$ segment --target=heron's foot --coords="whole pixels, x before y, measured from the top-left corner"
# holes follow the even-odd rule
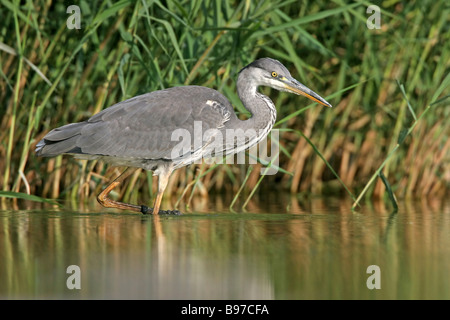
[[[178,210],[161,210],[160,209],[159,214],[168,215],[182,215],[182,213]]]
[[[158,214],[161,215],[181,215],[182,213],[178,210],[159,210]],[[153,214],[153,208],[150,208],[144,205],[142,205],[141,208],[141,213],[146,214]]]

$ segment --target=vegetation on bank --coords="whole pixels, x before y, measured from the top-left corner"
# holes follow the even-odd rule
[[[367,21],[373,13],[367,13],[367,1],[172,1],[76,1],[81,13],[81,29],[69,29],[66,22],[73,16],[65,2],[0,0],[0,122],[0,197],[20,197],[25,194],[40,198],[92,200],[120,170],[96,161],[79,161],[70,157],[38,158],[33,154],[36,143],[51,129],[72,122],[82,121],[106,107],[136,95],[173,86],[193,84],[214,88],[225,94],[243,117],[248,116],[237,96],[235,89],[237,74],[242,67],[259,57],[271,57],[279,60],[289,68],[293,76],[328,100],[335,108],[323,108],[304,98],[262,88],[263,92],[271,97],[279,111],[275,129],[280,129],[279,172],[275,175],[260,175],[260,165],[196,165],[176,170],[165,193],[176,195],[179,203],[188,203],[194,195],[207,195],[212,192],[233,193],[242,205],[260,193],[276,189],[293,193],[334,194],[352,198],[356,205],[362,198],[397,197],[442,197],[448,193],[450,181],[449,97],[450,75],[450,33],[448,21],[450,9],[443,1],[402,2],[398,1],[382,2],[379,29],[368,29]],[[151,173],[138,173],[129,179],[116,195],[125,201],[136,202],[148,201],[157,188]]]

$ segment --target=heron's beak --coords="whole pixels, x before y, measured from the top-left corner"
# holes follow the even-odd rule
[[[332,107],[332,105],[326,101],[326,100],[310,89],[305,86],[295,79],[293,78],[285,78],[280,80],[284,81],[283,82],[285,89],[287,92],[291,92],[300,95],[302,95],[327,107]]]

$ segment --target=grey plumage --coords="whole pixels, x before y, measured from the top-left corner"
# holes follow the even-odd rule
[[[205,130],[223,126],[224,122],[232,116],[236,117],[231,106],[224,96],[218,92],[209,88],[194,86],[172,88],[140,95],[114,105],[102,111],[83,122],[66,125],[51,131],[38,143],[36,151],[38,156],[53,156],[65,153],[78,155],[81,159],[84,155],[93,156],[105,156],[155,160],[160,159],[170,159],[171,150],[180,142],[171,140],[172,131],[182,128],[192,132],[194,121],[201,121]],[[213,108],[205,102],[212,99],[220,104],[221,108]]]
[[[210,154],[212,150],[224,155],[241,151],[261,141],[270,131],[276,119],[276,110],[271,100],[257,91],[258,86],[263,85],[272,87],[278,90],[301,94],[326,106],[331,106],[328,102],[293,78],[285,67],[275,59],[265,58],[254,61],[240,71],[237,83],[238,94],[242,102],[252,115],[248,120],[238,120],[229,101],[219,92],[209,88],[197,86],[174,87],[137,96],[105,109],[84,122],[69,124],[50,131],[36,146],[36,155],[47,157],[62,154],[70,154],[82,159],[100,159],[116,165],[141,168],[154,171],[154,175],[158,175],[160,179],[159,191],[155,206],[159,211],[159,203],[169,176],[172,171]],[[176,130],[182,130],[190,134],[191,139],[188,148],[183,149],[182,154],[174,156],[173,150],[181,143],[172,136]],[[248,130],[249,134],[245,137],[238,137],[231,143],[225,140],[227,130]],[[195,128],[200,123],[202,131],[206,136],[197,136]],[[105,205],[107,194],[99,201]],[[127,208],[137,207],[119,203]]]

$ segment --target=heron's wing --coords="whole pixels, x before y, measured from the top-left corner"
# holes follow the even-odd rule
[[[174,148],[180,149],[180,144],[183,144],[182,152],[195,152],[202,148],[205,142],[202,135],[209,129],[221,128],[234,114],[231,106],[224,96],[214,90],[203,87],[188,86],[168,89],[154,92],[135,97],[112,106],[95,115],[83,123],[67,125],[52,131],[42,140],[50,145],[38,146],[42,155],[46,156],[46,148],[54,154],[61,150],[61,153],[77,153],[93,155],[115,156],[121,158],[160,159],[172,159]]]

